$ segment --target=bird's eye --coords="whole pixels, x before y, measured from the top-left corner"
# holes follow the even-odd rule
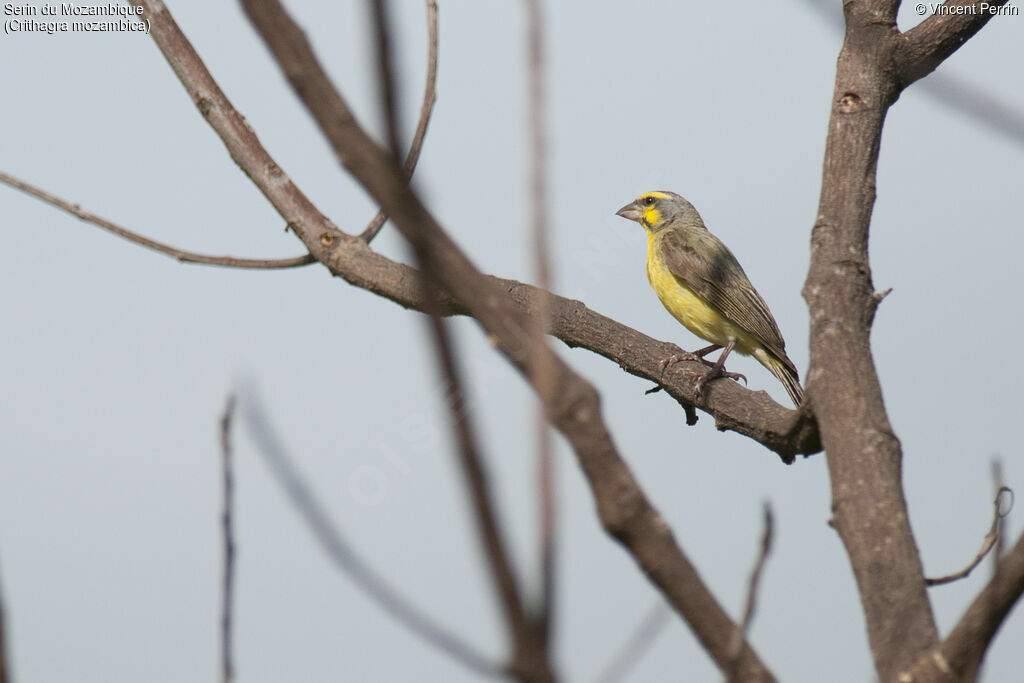
[[[649,206],[654,204],[653,203],[655,202],[655,198],[652,196],[648,196],[643,199],[643,203]]]

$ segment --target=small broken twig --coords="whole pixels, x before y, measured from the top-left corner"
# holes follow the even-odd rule
[[[937,578],[926,578],[925,582],[928,587],[946,584],[966,577],[976,568],[995,545],[1000,537],[1000,521],[1009,513],[1013,506],[1014,496],[1012,489],[1000,485],[993,503],[994,507],[992,523],[988,532],[985,536],[980,550],[972,562],[965,568],[955,573]],[[1009,502],[1005,510],[1001,509],[1004,494],[1009,495]]]

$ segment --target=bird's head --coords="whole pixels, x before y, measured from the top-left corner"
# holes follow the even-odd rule
[[[637,222],[650,232],[656,232],[669,225],[681,226],[686,225],[704,227],[701,218],[692,204],[676,193],[667,191],[652,191],[642,195],[616,212],[620,216]]]

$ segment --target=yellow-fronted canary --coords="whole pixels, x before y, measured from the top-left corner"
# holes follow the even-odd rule
[[[671,314],[694,334],[711,343],[707,348],[667,358],[664,365],[681,360],[696,360],[711,366],[711,370],[697,379],[696,388],[698,395],[705,384],[718,377],[742,377],[738,374],[724,372],[724,362],[733,350],[753,356],[780,380],[795,405],[799,406],[803,399],[797,369],[785,352],[785,342],[766,303],[753,286],[732,252],[707,229],[700,215],[690,202],[674,192],[657,191],[646,193],[618,211],[617,215],[641,223],[648,235],[647,276],[662,303]],[[719,348],[723,350],[716,363],[712,364],[703,357]]]

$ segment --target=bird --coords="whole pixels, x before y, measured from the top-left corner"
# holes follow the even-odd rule
[[[805,398],[796,367],[785,351],[785,343],[776,322],[764,300],[753,286],[736,258],[723,242],[709,231],[695,207],[679,194],[667,191],[652,191],[642,195],[616,212],[619,216],[639,223],[647,232],[648,242],[646,271],[649,281],[665,308],[690,331],[711,345],[691,353],[676,354],[662,361],[662,372],[670,364],[683,360],[702,362],[712,368],[696,380],[695,390],[699,397],[706,383],[722,377],[746,380],[741,374],[725,372],[725,362],[732,350],[754,357],[781,382],[793,403],[799,407]],[[703,357],[719,349],[723,350],[714,365]]]

